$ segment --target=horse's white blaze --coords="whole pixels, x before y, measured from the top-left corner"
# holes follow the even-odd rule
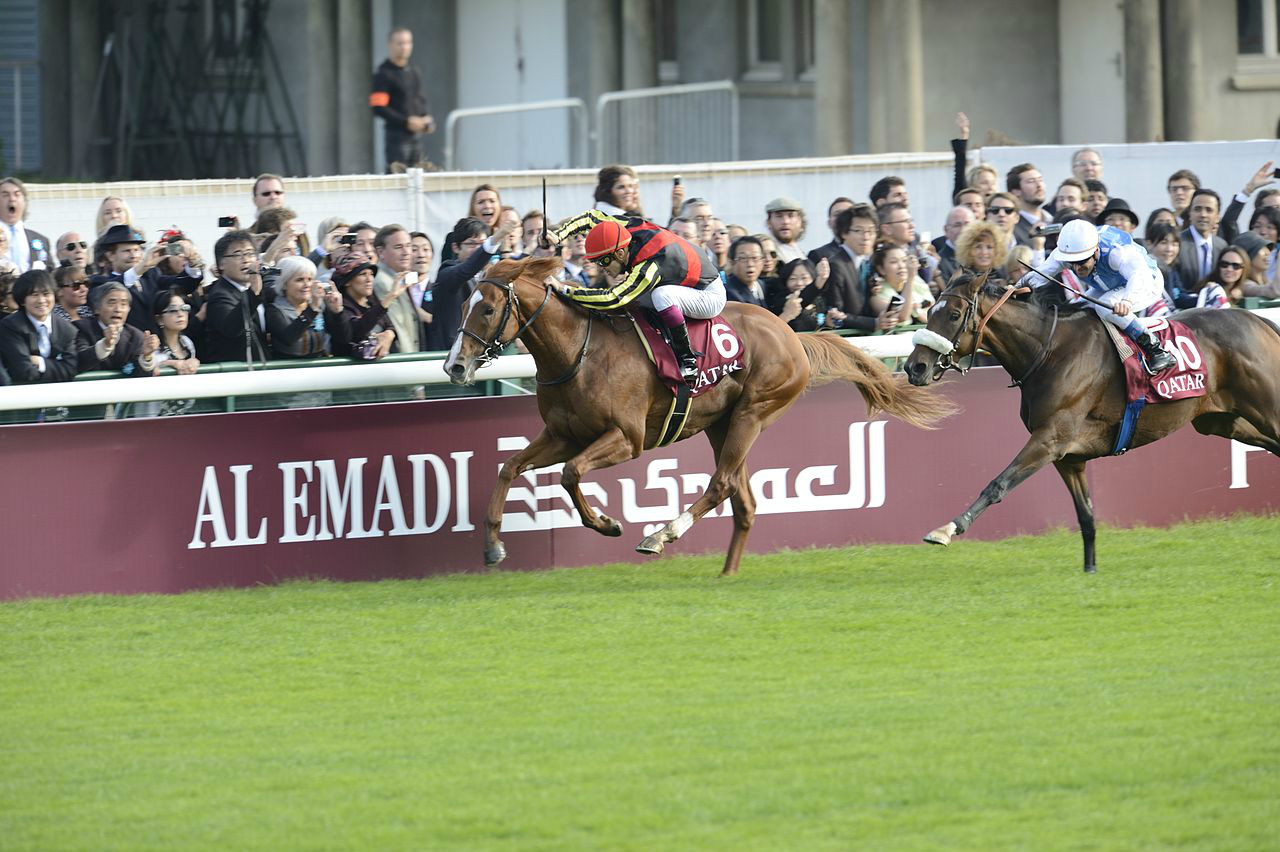
[[[483,294],[477,290],[472,295],[466,304],[466,308],[458,334],[449,352],[449,356],[445,363],[444,368],[446,372],[450,372],[460,355],[460,349],[463,338],[463,334],[461,328],[465,326],[471,312],[474,308],[483,298]]]

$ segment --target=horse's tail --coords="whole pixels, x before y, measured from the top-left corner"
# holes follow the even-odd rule
[[[811,388],[839,380],[854,382],[866,402],[869,419],[883,411],[919,428],[934,429],[939,421],[957,412],[957,406],[949,400],[936,394],[930,389],[910,385],[901,374],[895,375],[880,361],[836,335],[824,333],[798,335],[810,363],[811,372],[807,387]]]

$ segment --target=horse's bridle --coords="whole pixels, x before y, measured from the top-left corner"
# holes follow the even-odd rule
[[[518,322],[521,314],[518,296],[513,282],[491,278],[485,278],[476,283],[476,287],[486,284],[492,284],[506,295],[502,315],[491,341],[487,341],[464,326],[461,329],[461,333],[474,339],[484,347],[483,353],[476,358],[481,368],[498,358],[502,350],[512,343],[531,327],[551,297],[552,287],[546,287],[543,300],[510,338],[505,341],[501,340],[501,334],[513,312]],[[583,345],[574,364],[566,374],[554,380],[544,381],[535,377],[535,381],[540,385],[556,385],[566,382],[577,373],[586,355],[591,335],[592,314],[589,313],[587,331]]]
[[[943,292],[938,297],[939,301],[948,298],[957,298],[965,304],[965,312],[957,331],[950,340],[926,329],[918,330],[913,337],[913,344],[925,346],[939,352],[938,365],[941,369],[940,377],[950,370],[954,370],[964,376],[972,366],[972,361],[969,367],[962,367],[959,362],[967,357],[975,356],[980,349],[988,322],[1004,303],[1016,294],[1029,292],[1029,288],[1009,286],[992,307],[978,320],[977,296],[968,297],[956,292]],[[1051,349],[1053,336],[1058,320],[1058,312],[1055,305],[1053,324],[1041,353],[1021,378],[1014,380],[1012,386],[1019,386],[1040,367]],[[959,337],[965,333],[975,333],[974,345],[969,353],[955,357]],[[974,291],[981,294],[982,284]]]

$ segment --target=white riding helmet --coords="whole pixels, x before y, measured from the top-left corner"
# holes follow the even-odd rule
[[[1085,219],[1076,219],[1066,223],[1059,235],[1057,246],[1051,254],[1051,260],[1067,263],[1082,261],[1092,256],[1099,244],[1098,228]]]

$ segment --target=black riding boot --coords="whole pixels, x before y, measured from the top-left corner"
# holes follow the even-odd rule
[[[1153,375],[1157,374],[1175,366],[1177,362],[1173,355],[1161,348],[1157,339],[1151,332],[1146,331],[1139,340],[1138,344],[1146,358],[1148,372]]]
[[[701,354],[693,351],[686,324],[682,322],[678,325],[668,327],[674,353],[679,364],[681,376],[685,383],[691,386],[696,384],[699,373],[697,355]]]

